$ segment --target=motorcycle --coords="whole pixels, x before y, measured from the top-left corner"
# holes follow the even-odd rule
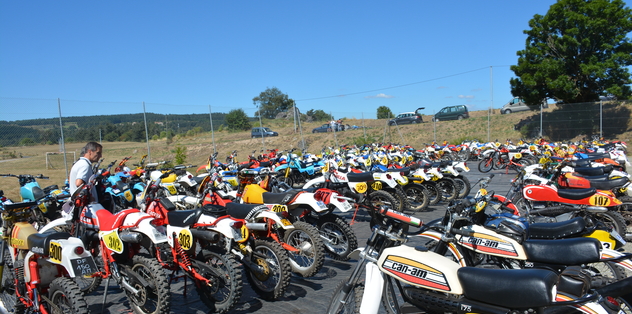
[[[0,245],[0,297],[6,310],[15,313],[70,313],[79,314],[88,313],[88,305],[79,287],[72,278],[86,276],[90,276],[98,271],[94,259],[85,249],[81,240],[65,232],[57,232],[39,233],[28,221],[32,215],[30,211],[37,210],[37,202],[22,202],[18,203],[5,204],[2,209],[2,241]]]
[[[409,231],[410,227],[424,229],[419,219],[388,209],[374,208],[369,211],[373,221],[373,231],[364,248],[356,250],[354,255],[359,259],[349,278],[344,280],[337,286],[331,299],[327,313],[378,313],[382,302],[387,313],[430,312],[479,313],[542,312],[547,308],[570,307],[585,313],[607,313],[620,311],[620,297],[632,292],[632,277],[594,290],[590,290],[590,279],[576,269],[570,269],[560,274],[546,269],[491,269],[461,266],[457,263],[423,247],[414,247],[405,245],[411,235],[419,232]],[[365,276],[362,282],[362,272]]]
[[[110,174],[106,171],[98,171],[90,178],[88,182],[81,185],[62,208],[62,217],[53,221],[39,231],[43,233],[54,228],[68,228],[73,235],[82,239],[87,250],[95,256],[101,255],[101,270],[94,276],[94,280],[84,289],[87,293],[94,291],[102,279],[106,279],[106,288],[103,298],[103,306],[105,306],[109,282],[112,277],[126,294],[135,313],[142,314],[150,313],[154,314],[168,313],[170,309],[171,297],[168,278],[158,261],[140,254],[142,246],[147,252],[153,252],[155,246],[168,241],[163,227],[152,225],[153,217],[134,208],[123,210],[117,213],[113,214],[92,198],[91,188]]]
[[[9,177],[14,177],[18,179],[20,186],[20,196],[23,202],[32,201],[37,201],[38,205],[39,211],[32,211],[33,217],[33,222],[38,224],[37,229],[50,221],[55,219],[61,216],[59,212],[62,204],[70,195],[66,190],[59,189],[58,185],[51,185],[42,189],[36,179],[49,179],[48,177],[41,175],[24,175],[0,174],[0,176]]]

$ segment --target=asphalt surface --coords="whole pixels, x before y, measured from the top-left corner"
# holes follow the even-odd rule
[[[283,298],[273,302],[260,299],[256,293],[251,289],[244,277],[244,287],[241,300],[236,307],[229,313],[273,313],[277,314],[314,313],[325,313],[336,285],[351,274],[355,261],[341,262],[326,258],[323,268],[317,275],[305,279],[294,274]],[[209,313],[207,307],[200,301],[191,280],[187,281],[187,292],[185,297],[184,290],[184,280],[180,280],[171,284],[172,300],[171,313]],[[131,313],[129,303],[121,289],[111,280],[105,305],[105,312],[100,311],[104,290],[104,284],[93,294],[86,297],[92,313]],[[514,177],[515,173],[506,174],[502,171],[492,171],[495,175],[488,188],[503,196],[507,193],[510,180]],[[367,215],[358,214],[352,228],[356,234],[359,246],[363,246],[371,231],[367,219]],[[430,221],[444,216],[446,203],[441,203],[430,207],[425,211],[413,215],[426,221]],[[473,185],[479,178],[489,175],[480,173],[475,168],[466,174]],[[352,215],[346,214],[347,221],[351,223]],[[477,163],[472,162],[469,167],[476,168]],[[473,187],[470,195],[474,195],[477,189]]]
[[[243,294],[239,303],[230,313],[273,313],[277,314],[296,313],[324,313],[328,307],[329,301],[337,284],[349,276],[356,261],[341,262],[326,258],[324,266],[318,274],[309,278],[303,278],[294,274],[283,298],[272,302],[263,300],[251,289],[244,275],[244,283]],[[86,297],[92,313],[132,313],[126,296],[113,280],[109,284],[107,298],[102,312],[102,304],[105,287],[104,282],[96,292]],[[182,279],[171,283],[172,300],[171,313],[209,313],[207,307],[200,301],[192,282],[188,279],[185,292],[184,280]],[[492,171],[495,175],[487,189],[503,196],[507,193],[510,181],[515,175],[511,172],[507,174],[502,171]],[[367,219],[367,215],[359,214],[353,223],[352,228],[356,234],[359,246],[363,246],[370,233],[370,228]],[[445,202],[436,206],[432,206],[425,211],[413,214],[427,222],[442,217],[445,212]],[[480,173],[476,169],[477,162],[471,162],[470,167],[474,168],[466,175],[473,185],[479,178],[490,175]],[[347,221],[351,222],[352,214],[346,214]],[[474,195],[478,189],[473,187],[470,195]],[[632,251],[629,243],[625,250]]]

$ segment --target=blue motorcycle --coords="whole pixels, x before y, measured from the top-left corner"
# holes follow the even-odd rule
[[[278,180],[285,183],[291,187],[304,184],[318,175],[325,164],[320,160],[311,155],[303,154],[303,160],[300,159],[297,154],[293,153],[294,149],[288,153],[286,158],[281,157],[280,160],[285,160],[285,162],[275,168],[274,171],[279,173]]]
[[[36,179],[49,179],[48,177],[41,175],[26,175],[0,174],[0,176],[7,177],[13,177],[17,178],[20,185],[20,196],[22,202],[37,202],[38,204],[39,211],[33,211],[34,215],[34,222],[38,222],[44,224],[61,216],[60,213],[61,207],[65,201],[70,197],[69,191],[59,189],[58,185],[51,185],[42,189]],[[9,200],[2,202],[11,202]]]

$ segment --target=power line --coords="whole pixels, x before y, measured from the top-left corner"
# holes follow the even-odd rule
[[[449,75],[417,82],[410,83],[399,85],[388,87],[369,90],[358,92],[342,94],[337,95],[327,96],[312,98],[300,99],[295,101],[307,101],[324,99],[342,97],[340,96],[345,96],[361,94],[379,91],[397,88],[408,86],[425,83],[442,79],[461,75],[482,70],[490,68],[488,67],[480,68],[459,73]],[[501,66],[495,66],[498,67],[508,67],[508,65],[503,65]]]

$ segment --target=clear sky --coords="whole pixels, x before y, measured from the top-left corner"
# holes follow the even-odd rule
[[[0,120],[13,120],[58,117],[58,97],[63,116],[133,113],[142,112],[142,102],[146,103],[147,112],[178,114],[199,113],[220,112],[241,108],[252,116],[255,110],[252,100],[268,87],[276,87],[295,101],[300,110],[321,109],[337,117],[375,118],[377,107],[388,106],[394,114],[426,107],[424,113],[431,114],[445,106],[465,104],[472,110],[481,110],[493,105],[496,109],[511,99],[509,80],[514,74],[508,67],[517,63],[516,51],[524,49],[528,22],[536,14],[545,15],[553,0],[409,1],[296,1],[65,1],[26,1],[0,0]]]

